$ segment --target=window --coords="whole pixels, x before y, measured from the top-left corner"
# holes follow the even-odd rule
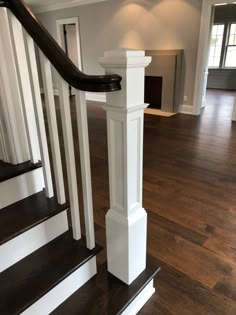
[[[225,27],[224,24],[221,24],[217,25],[213,25],[211,38],[210,49],[209,63],[209,67],[217,67],[217,69],[220,65],[221,56],[223,40],[224,30]]]
[[[217,24],[213,25],[212,29],[210,47],[209,61],[208,66],[211,68],[236,68],[236,23],[228,23],[224,24]]]
[[[235,24],[231,24],[230,27],[229,37],[228,44],[226,48],[226,54],[225,63],[225,67],[232,67],[230,68],[236,67],[236,22]]]

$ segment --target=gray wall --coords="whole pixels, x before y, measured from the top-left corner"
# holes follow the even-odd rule
[[[104,73],[98,62],[98,58],[103,55],[104,51],[120,47],[148,50],[163,49],[184,49],[184,54],[186,69],[184,84],[184,93],[188,98],[187,104],[192,105],[193,101],[194,84],[199,34],[200,27],[201,7],[202,0],[111,0],[99,3],[81,6],[73,8],[39,14],[38,17],[51,34],[56,38],[56,20],[66,18],[79,16],[81,38],[83,70],[89,74]]]
[[[209,89],[217,89],[232,90],[236,90],[236,68],[235,70],[229,69],[209,69],[209,74],[208,78],[207,87]]]

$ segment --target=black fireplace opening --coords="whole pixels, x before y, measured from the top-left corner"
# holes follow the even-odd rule
[[[149,108],[152,108],[161,109],[162,99],[162,77],[156,76],[145,76],[145,103],[151,104],[149,106]]]

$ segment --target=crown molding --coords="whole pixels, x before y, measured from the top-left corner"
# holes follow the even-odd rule
[[[75,7],[83,5],[90,4],[107,1],[108,0],[73,0],[71,1],[65,2],[52,4],[46,5],[39,5],[31,6],[31,7],[35,14],[42,13],[52,11],[61,10],[63,9]]]

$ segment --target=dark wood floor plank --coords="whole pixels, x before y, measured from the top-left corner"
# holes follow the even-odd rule
[[[166,314],[183,314],[190,315],[188,314],[201,315],[231,315],[236,314],[236,304],[233,304],[229,298],[227,298],[213,290],[210,290],[195,280],[190,278],[182,273],[175,270],[175,267],[162,263],[162,270],[155,281],[157,292],[150,300],[139,314],[141,315],[148,314],[158,314],[158,310],[163,308],[167,310]]]
[[[151,254],[161,260],[174,266],[178,270],[192,278],[196,278],[199,282],[212,289],[220,278],[224,276],[232,276],[233,269],[236,269],[236,263],[221,257],[213,252],[209,253],[209,251],[201,246],[196,245],[186,240],[179,236],[169,232],[161,227],[159,227],[155,220],[153,220],[150,213],[149,218],[148,250]]]

